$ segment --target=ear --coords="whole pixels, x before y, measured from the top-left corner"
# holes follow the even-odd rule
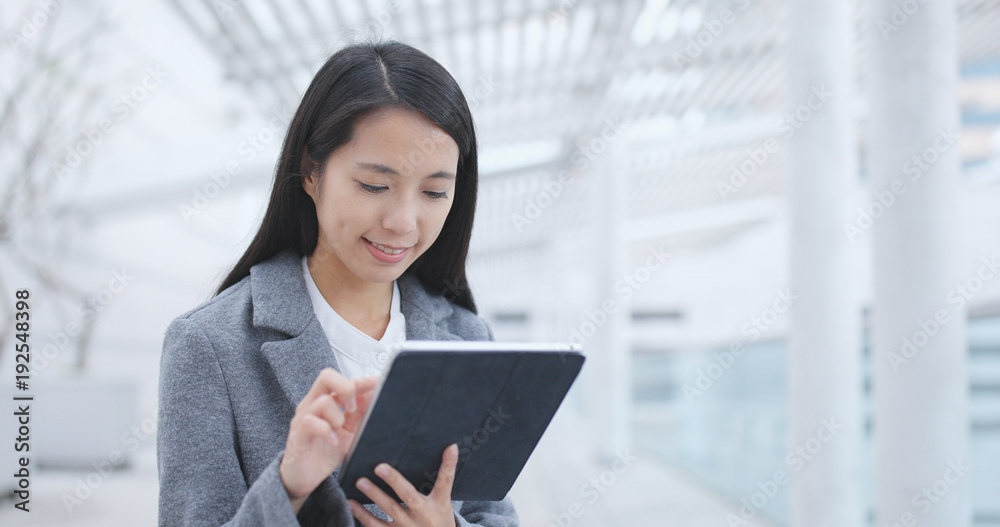
[[[316,188],[319,180],[319,176],[316,172],[316,163],[309,157],[308,153],[304,148],[301,165],[302,183],[304,191],[315,201],[316,197]]]

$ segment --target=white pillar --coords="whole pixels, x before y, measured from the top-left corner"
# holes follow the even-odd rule
[[[948,291],[969,276],[961,276],[961,234],[959,194],[960,159],[956,135],[959,128],[957,85],[956,7],[953,1],[879,0],[869,4],[870,80],[871,190],[895,201],[873,220],[872,239],[874,246],[873,368],[877,525],[896,523],[909,514],[920,526],[966,527],[971,524],[969,482],[955,465],[967,464],[968,384],[965,310],[947,302]],[[933,500],[924,497],[929,509],[913,501],[926,488],[933,488]],[[916,345],[904,345],[904,338]]]
[[[597,159],[592,167],[590,176],[596,178],[596,192],[592,192],[596,223],[596,301],[587,311],[595,316],[584,314],[584,320],[606,318],[593,337],[587,341],[590,380],[595,380],[592,400],[596,409],[593,423],[595,435],[598,439],[598,455],[608,460],[629,447],[631,442],[631,340],[629,333],[631,322],[631,304],[614,286],[629,271],[628,264],[629,247],[623,234],[628,194],[628,175],[622,168],[625,164],[614,158],[621,147],[620,141],[608,146],[610,150]]]
[[[853,49],[851,4],[842,0],[792,1],[791,5],[788,70],[790,114],[794,132],[789,139],[791,182],[791,290],[794,298],[789,346],[789,409],[791,448],[803,448],[784,469],[791,476],[790,517],[792,527],[858,527],[864,524],[859,469],[861,454],[861,313],[853,261],[855,253],[842,228],[849,218],[858,176],[852,84]]]

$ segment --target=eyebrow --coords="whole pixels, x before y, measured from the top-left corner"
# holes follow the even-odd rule
[[[400,174],[395,170],[387,166],[378,163],[364,162],[357,162],[357,167],[367,170],[399,177]],[[441,171],[429,175],[425,178],[433,178],[454,179],[456,174]]]

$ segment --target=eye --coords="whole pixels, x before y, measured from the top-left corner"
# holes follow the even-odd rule
[[[358,184],[360,189],[366,192],[373,194],[377,194],[387,190],[387,187],[378,186],[370,185],[363,183],[359,181]]]
[[[441,192],[425,191],[425,193],[433,199],[442,199],[447,198],[447,193],[445,192]]]

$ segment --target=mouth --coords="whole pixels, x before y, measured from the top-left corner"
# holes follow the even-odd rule
[[[362,238],[368,243],[384,253],[388,255],[396,255],[400,254],[411,247],[396,247],[380,244],[372,241],[366,238]]]

